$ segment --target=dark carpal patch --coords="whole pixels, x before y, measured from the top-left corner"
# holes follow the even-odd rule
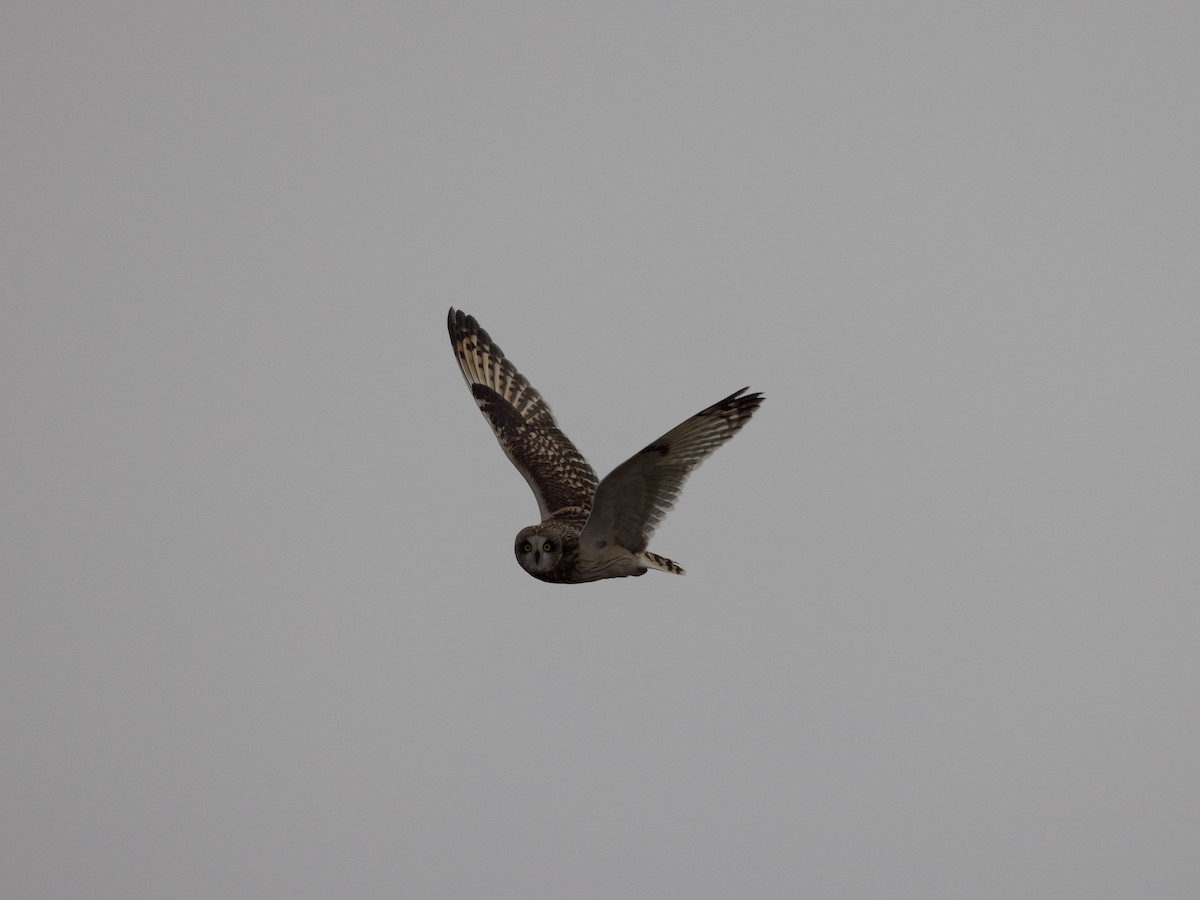
[[[515,408],[499,394],[486,385],[476,383],[471,385],[471,391],[481,409],[496,429],[509,429],[518,428],[526,424],[524,420]]]

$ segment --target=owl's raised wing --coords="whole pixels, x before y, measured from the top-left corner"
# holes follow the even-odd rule
[[[673,507],[691,471],[742,428],[763,401],[762,393],[744,394],[749,388],[743,388],[719,402],[697,413],[620,465],[601,481],[596,491],[592,512],[580,536],[581,545],[601,546],[613,540],[634,553],[645,550],[650,537],[661,521]]]
[[[460,368],[476,402],[491,426],[502,449],[533,490],[543,522],[554,515],[586,515],[591,507],[597,484],[596,473],[573,444],[559,428],[549,406],[473,317],[451,308],[448,315],[448,331]]]

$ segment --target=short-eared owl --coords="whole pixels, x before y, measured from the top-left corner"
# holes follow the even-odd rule
[[[520,566],[534,577],[549,582],[576,583],[623,576],[640,576],[650,568],[683,575],[681,566],[646,549],[649,538],[673,505],[691,471],[741,429],[764,400],[760,393],[745,394],[747,387],[696,414],[631,457],[599,482],[591,466],[558,426],[547,403],[514,366],[473,317],[450,308],[448,318],[449,335],[464,378],[505,453],[528,482],[536,497],[542,521],[518,532],[514,550]]]

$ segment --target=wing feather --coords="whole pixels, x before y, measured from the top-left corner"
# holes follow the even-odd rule
[[[746,387],[691,417],[621,464],[602,480],[596,490],[593,509],[580,537],[581,544],[616,541],[630,551],[637,552],[645,550],[650,537],[665,516],[673,507],[688,477],[697,466],[743,427],[764,400],[761,392],[746,394]]]
[[[549,406],[537,391],[506,357],[501,349],[473,317],[451,308],[448,315],[448,331],[462,373],[478,405],[491,426],[500,446],[534,492],[543,521],[558,513],[586,516],[591,507],[598,480],[592,468],[558,426]]]

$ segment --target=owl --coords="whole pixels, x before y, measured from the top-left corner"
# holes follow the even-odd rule
[[[516,536],[514,549],[518,564],[532,576],[545,582],[576,583],[643,574],[650,569],[682,575],[685,571],[674,562],[647,549],[648,540],[676,501],[691,471],[741,429],[763,402],[763,395],[742,389],[691,417],[639,451],[599,482],[591,466],[558,426],[549,406],[473,317],[450,308],[447,331],[467,385],[505,453],[533,490],[542,520],[523,529]]]

